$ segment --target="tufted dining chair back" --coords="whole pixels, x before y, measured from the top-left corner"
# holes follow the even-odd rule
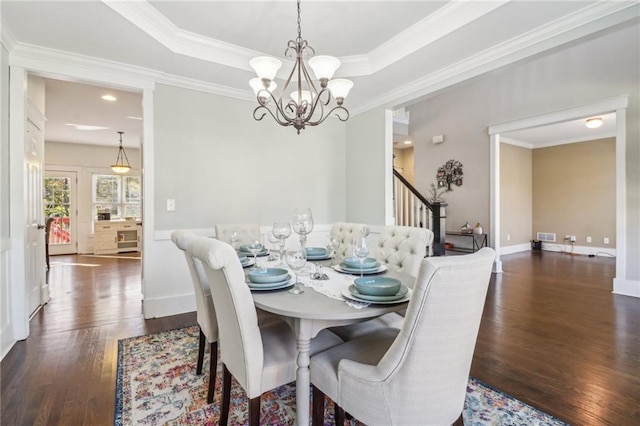
[[[188,246],[198,237],[189,231],[177,230],[172,233],[171,238],[174,243],[184,254],[192,281],[196,302],[196,316],[200,331],[199,347],[197,364],[196,369],[197,374],[201,374],[203,365],[205,346],[205,339],[210,345],[210,362],[209,371],[210,375],[208,401],[210,404],[213,400],[215,384],[215,374],[217,363],[217,358],[218,326],[213,302],[205,273],[200,261],[194,259],[188,251]]]
[[[256,223],[248,223],[244,224],[216,224],[215,226],[216,238],[222,241],[229,242],[230,239],[233,232],[236,232],[241,243],[247,243],[249,239],[255,236],[260,236],[260,226]]]
[[[433,241],[433,233],[429,229],[406,226],[384,226],[380,233],[377,248],[374,255],[379,262],[386,265],[389,270],[402,272],[415,277],[418,273],[422,260],[426,257],[429,252],[429,248]]]
[[[336,251],[336,259],[342,259],[352,255],[352,249],[353,239],[361,235],[361,231],[365,224],[341,222],[336,222],[332,227],[330,234],[338,239],[339,245]]]
[[[345,411],[367,425],[412,425],[417,424],[450,425],[459,417],[465,400],[467,383],[495,255],[492,248],[484,248],[470,255],[425,258],[422,262],[408,306],[405,320],[400,330],[387,329],[378,331],[344,343],[312,357],[310,367],[310,376],[314,389],[314,420],[321,424],[323,393],[334,400],[340,407],[338,421]]]
[[[260,420],[260,397],[262,393],[295,380],[297,367],[296,363],[297,349],[296,339],[292,329],[282,320],[260,323],[250,290],[246,283],[243,269],[233,248],[227,243],[216,239],[197,237],[189,246],[188,251],[193,257],[201,262],[206,275],[216,310],[219,331],[221,360],[223,365],[223,391],[220,424],[226,424],[228,420],[232,375],[245,391],[249,399],[249,425],[258,425]],[[314,354],[343,342],[327,330],[323,330],[312,339],[310,353]]]

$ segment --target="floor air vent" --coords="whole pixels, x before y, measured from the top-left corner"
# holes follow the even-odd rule
[[[556,240],[556,234],[554,233],[537,232],[537,239],[544,242],[555,242]]]

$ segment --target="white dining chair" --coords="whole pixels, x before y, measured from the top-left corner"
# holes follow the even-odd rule
[[[338,262],[342,259],[352,255],[352,247],[354,238],[362,235],[362,230],[368,225],[357,223],[337,222],[331,227],[330,235],[335,237],[338,239],[339,245],[336,250],[335,257]]]
[[[260,237],[260,226],[256,223],[246,223],[242,224],[216,224],[215,227],[216,238],[225,242],[229,242],[233,232],[236,232],[239,239],[238,243],[247,243],[251,239],[255,237]]]
[[[196,368],[196,374],[202,374],[206,344],[209,343],[210,358],[209,373],[209,386],[207,398],[208,403],[213,402],[215,387],[215,376],[217,367],[218,347],[218,326],[213,302],[207,278],[201,262],[193,257],[187,250],[188,245],[198,237],[192,232],[181,230],[176,230],[171,235],[172,241],[184,254],[190,274],[196,301],[196,316],[199,327],[199,344]],[[261,324],[277,321],[281,322],[281,318],[261,310],[257,310],[258,319]]]
[[[222,241],[200,237],[190,243],[188,251],[195,258],[201,261],[208,280],[215,307],[219,331],[221,361],[223,365],[223,388],[220,424],[224,425],[228,422],[232,375],[245,391],[249,399],[249,425],[258,425],[260,418],[260,396],[265,392],[295,380],[297,366],[296,361],[297,351],[296,338],[292,329],[283,322],[273,322],[266,324],[259,324],[252,296],[236,253],[230,245]],[[343,342],[328,330],[324,330],[311,340],[311,354],[315,354]]]
[[[483,248],[476,253],[462,256],[425,258],[422,262],[408,307],[405,320],[401,329],[381,329],[345,343],[311,357],[310,377],[313,388],[313,424],[323,424],[324,394],[338,404],[336,424],[343,424],[345,411],[368,426],[385,425],[451,425],[460,417],[465,399],[468,378],[495,254],[491,248]]]
[[[213,402],[215,386],[215,377],[217,365],[218,347],[218,328],[213,301],[206,277],[204,271],[201,266],[200,262],[196,262],[187,250],[188,245],[198,237],[194,234],[188,231],[178,230],[172,233],[171,238],[174,243],[184,254],[192,280],[193,287],[196,301],[196,316],[199,327],[199,344],[196,370],[196,374],[200,375],[202,371],[206,342],[208,342],[210,351],[209,380],[209,386],[207,398],[208,403]]]
[[[380,232],[378,241],[374,256],[380,263],[386,265],[389,270],[402,272],[415,277],[418,273],[422,260],[426,257],[429,252],[429,248],[433,241],[433,232],[428,229],[408,226],[395,226],[391,225],[382,227]]]

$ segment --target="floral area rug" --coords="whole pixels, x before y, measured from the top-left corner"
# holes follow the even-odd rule
[[[198,344],[198,326],[185,328],[121,340],[118,345],[118,363],[116,385],[115,426],[140,425],[218,425],[222,380],[221,363],[218,364],[214,402],[206,405],[208,382],[208,354],[206,354],[202,376],[195,374]],[[467,395],[463,414],[465,426],[507,425],[565,425],[565,423],[470,377],[467,389]],[[261,425],[295,425],[295,383],[278,388],[261,396]],[[244,425],[247,421],[248,400],[243,390],[234,380],[232,389],[229,425]],[[333,406],[330,402],[326,404],[325,425],[334,425]],[[352,425],[361,425],[357,421],[352,420]]]

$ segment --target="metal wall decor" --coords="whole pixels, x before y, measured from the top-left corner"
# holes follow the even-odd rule
[[[463,174],[462,163],[458,161],[454,160],[449,160],[442,166],[437,169],[436,176],[439,188],[446,186],[448,191],[450,191],[452,183],[458,186],[462,186],[463,180]]]

